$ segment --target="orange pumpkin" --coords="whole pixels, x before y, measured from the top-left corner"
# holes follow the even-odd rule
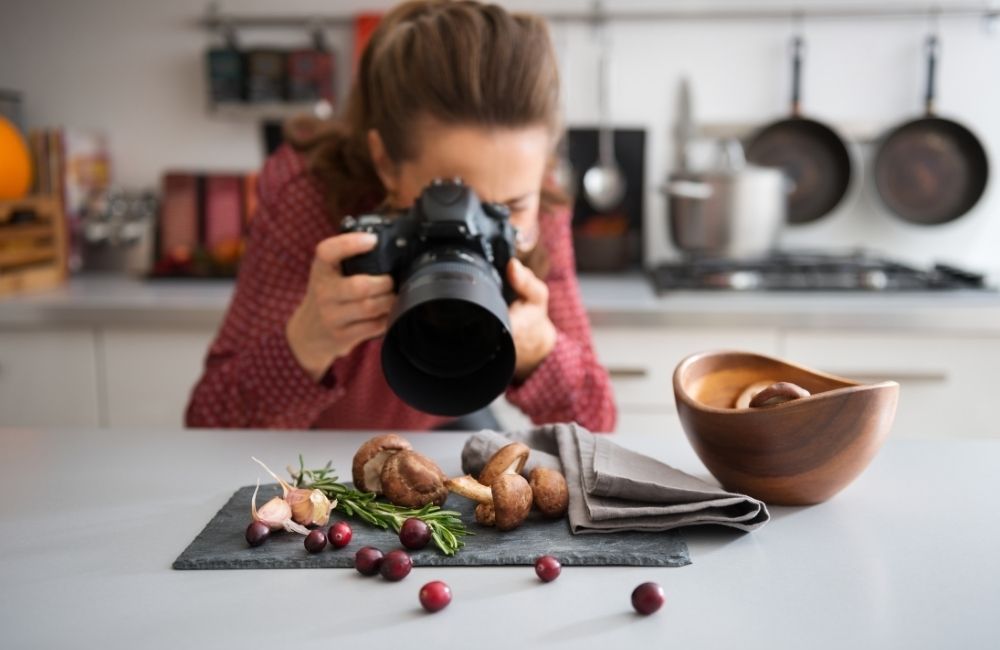
[[[6,119],[0,116],[0,200],[7,199],[19,199],[26,195],[31,187],[32,179],[32,165],[29,151],[23,139],[17,129]]]

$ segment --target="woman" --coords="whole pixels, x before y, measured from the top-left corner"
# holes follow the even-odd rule
[[[547,182],[560,129],[557,65],[545,24],[533,16],[513,16],[498,6],[431,0],[404,3],[385,16],[363,53],[343,122],[332,128],[297,128],[297,149],[286,145],[267,161],[259,181],[260,200],[234,298],[187,409],[188,426],[429,430],[447,424],[448,419],[416,411],[398,399],[385,382],[380,365],[381,338],[395,298],[389,276],[341,275],[340,262],[374,247],[374,236],[360,233],[336,234],[342,216],[375,209],[402,210],[435,178],[462,178],[483,200],[505,203],[519,232],[518,257],[508,268],[509,281],[519,297],[509,308],[517,359],[515,377],[505,396],[537,423],[575,421],[597,432],[614,428],[615,408],[607,375],[595,357],[575,275],[567,205]]]

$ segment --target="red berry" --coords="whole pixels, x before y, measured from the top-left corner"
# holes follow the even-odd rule
[[[450,587],[445,583],[441,581],[433,581],[426,584],[420,589],[419,596],[420,603],[425,610],[429,612],[436,612],[444,608],[451,602],[452,594]]]
[[[663,589],[657,584],[653,582],[646,582],[636,587],[631,596],[632,605],[638,613],[645,615],[649,615],[657,611],[665,603],[665,595]]]
[[[328,538],[331,546],[338,549],[347,546],[352,538],[353,531],[349,524],[345,521],[339,521],[331,525],[328,532]]]
[[[412,517],[405,520],[400,529],[399,536],[400,541],[406,548],[414,550],[423,548],[427,545],[431,538],[431,532],[429,526],[422,520],[416,517]]]
[[[412,561],[409,555],[405,551],[399,550],[394,550],[386,554],[383,559],[379,570],[382,576],[386,579],[392,581],[399,581],[406,577],[409,573],[412,567]]]
[[[561,574],[561,565],[556,557],[549,555],[545,555],[537,558],[535,562],[535,571],[539,578],[544,582],[550,582],[556,579]]]
[[[369,546],[365,546],[357,551],[355,555],[355,567],[357,571],[363,575],[369,576],[374,575],[379,572],[383,559],[383,554],[379,549]]]
[[[256,547],[262,545],[269,537],[270,531],[267,525],[258,521],[250,523],[246,530],[245,535],[246,540],[251,547]]]
[[[320,530],[313,530],[305,537],[304,544],[307,551],[314,554],[323,551],[327,543],[326,535]]]

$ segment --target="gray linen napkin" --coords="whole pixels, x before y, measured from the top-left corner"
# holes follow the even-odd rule
[[[513,441],[520,441],[533,449],[524,470],[526,477],[535,466],[543,466],[560,469],[566,477],[569,488],[569,521],[573,534],[626,531],[663,531],[684,526],[716,524],[748,531],[758,528],[770,519],[764,503],[748,496],[728,492],[644,455],[623,448],[602,436],[596,436],[577,424],[551,424],[524,431],[503,434],[487,430],[472,435],[462,450],[462,471],[476,475],[496,450]]]

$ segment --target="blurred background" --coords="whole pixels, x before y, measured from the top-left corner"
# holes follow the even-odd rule
[[[562,71],[567,134],[558,175],[574,196],[574,233],[584,299],[593,320],[599,355],[611,369],[625,429],[656,432],[674,411],[669,374],[682,355],[709,347],[737,347],[775,354],[848,376],[898,379],[905,387],[896,429],[905,435],[1000,434],[985,409],[988,363],[1000,361],[1000,199],[992,173],[1000,139],[1000,2],[804,1],[791,2],[509,1],[504,6],[548,15]],[[186,398],[230,295],[255,201],[255,173],[281,139],[281,123],[296,113],[335,118],[346,96],[358,50],[390,2],[376,0],[203,2],[0,0],[0,275],[0,424],[111,426],[180,426]],[[935,114],[947,119],[894,128],[925,116],[929,53],[935,54]],[[800,120],[790,120],[795,53],[800,63]],[[595,166],[617,174],[612,189],[589,173]],[[940,414],[943,403],[958,405],[961,421]],[[497,405],[512,426],[518,415]]]

